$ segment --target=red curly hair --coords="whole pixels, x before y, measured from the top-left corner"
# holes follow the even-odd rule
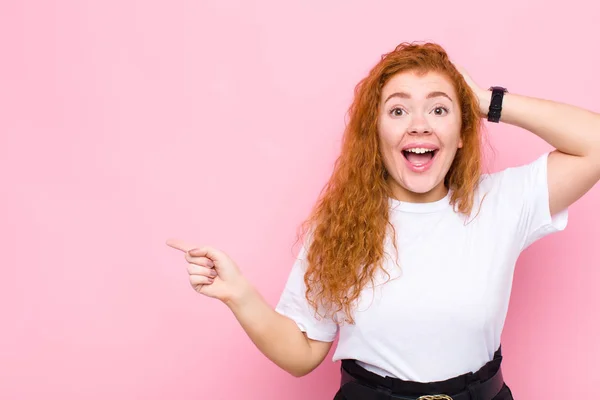
[[[341,153],[336,162],[330,179],[324,188],[309,217],[302,224],[302,237],[310,230],[310,245],[307,249],[308,266],[305,274],[306,298],[320,316],[334,316],[341,311],[348,323],[354,323],[352,306],[367,283],[373,281],[375,272],[382,267],[384,252],[384,239],[391,229],[394,248],[398,250],[395,238],[395,228],[389,221],[389,198],[393,197],[380,150],[377,126],[382,88],[394,75],[409,71],[424,73],[432,71],[443,73],[453,83],[458,96],[462,122],[461,129],[463,148],[459,148],[444,181],[447,188],[452,189],[451,202],[455,210],[466,215],[470,214],[473,206],[475,190],[479,182],[482,156],[480,138],[481,120],[476,96],[455,67],[442,47],[433,43],[418,44],[412,43],[402,43],[391,52],[383,55],[380,61],[356,87],[354,100],[348,111],[349,120],[344,133]]]

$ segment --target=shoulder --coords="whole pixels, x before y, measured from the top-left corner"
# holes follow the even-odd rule
[[[535,191],[543,190],[545,180],[548,152],[527,163],[509,167],[490,173],[481,174],[474,196],[473,213],[488,213],[494,220],[513,217],[519,218],[527,201]]]
[[[482,209],[487,208],[493,214],[493,218],[498,224],[510,226],[515,228],[514,232],[520,240],[522,250],[534,242],[551,233],[560,231],[565,229],[568,219],[568,213],[566,209],[554,216],[550,211],[548,176],[548,158],[550,153],[546,152],[529,163],[503,169],[494,173],[482,175],[476,198],[483,199]]]
[[[544,153],[529,163],[508,167],[492,173],[482,174],[479,181],[478,191],[485,194],[508,195],[513,195],[524,194],[534,186],[544,182],[546,177],[548,153]]]

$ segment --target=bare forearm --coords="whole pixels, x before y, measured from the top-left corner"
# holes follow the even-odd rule
[[[276,312],[264,299],[256,289],[249,285],[244,295],[237,299],[232,300],[226,303],[233,313],[249,337],[261,352],[278,366],[295,376],[302,376],[313,370],[319,362],[312,353],[310,342],[300,330],[294,321]]]
[[[563,153],[579,156],[598,156],[600,152],[600,114],[589,111],[572,105],[510,93],[504,95],[501,117],[501,121],[530,131]],[[482,113],[487,114],[491,97],[491,91],[484,91],[480,96],[480,104]]]

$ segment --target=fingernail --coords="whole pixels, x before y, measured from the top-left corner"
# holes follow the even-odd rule
[[[214,279],[210,278],[209,279],[209,284],[212,284],[214,281]]]
[[[210,276],[216,277],[217,276],[217,272],[215,270],[211,270],[210,272]]]

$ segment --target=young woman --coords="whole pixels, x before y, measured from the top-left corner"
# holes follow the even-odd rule
[[[513,94],[501,88],[482,89],[452,63],[439,45],[403,43],[384,57],[357,86],[342,149],[331,178],[304,227],[305,239],[276,309],[268,305],[226,254],[212,247],[195,248],[175,239],[166,243],[185,252],[191,285],[201,294],[224,301],[258,348],[273,362],[296,377],[308,374],[324,360],[335,338],[340,337],[333,359],[342,361],[342,384],[334,399],[500,400],[513,398],[502,377],[500,339],[509,302],[514,266],[521,252],[532,243],[567,226],[567,208],[600,180],[600,115],[569,105]],[[482,173],[480,144],[482,117],[494,122],[502,121],[529,130],[557,149],[526,164],[491,174]]]

